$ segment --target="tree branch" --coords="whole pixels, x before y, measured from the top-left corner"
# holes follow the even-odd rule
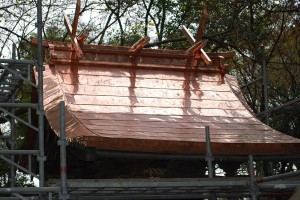
[[[0,25],[0,29],[2,29],[18,37],[19,38],[20,38],[26,42],[30,44],[31,44],[31,42],[22,36],[21,36],[14,32],[5,27],[1,26]]]

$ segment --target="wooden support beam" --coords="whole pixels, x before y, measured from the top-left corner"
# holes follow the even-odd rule
[[[193,36],[188,30],[185,26],[183,26],[182,31],[184,35],[185,35],[187,39],[193,46],[189,49],[187,50],[189,54],[193,55],[198,51],[200,52],[200,56],[204,61],[207,65],[213,64],[211,60],[204,50],[202,49],[205,45],[203,41],[200,41],[195,44],[196,42],[195,38]],[[202,46],[200,45],[201,43],[202,45]],[[200,46],[197,46],[198,45]]]
[[[77,0],[76,8],[75,13],[73,24],[72,36],[73,38],[76,37],[77,28],[78,24],[79,14],[80,13],[81,1],[79,0]]]
[[[130,51],[138,52],[139,51],[150,41],[150,39],[147,35],[146,37],[142,38],[137,42],[133,45],[131,46]]]
[[[33,37],[30,37],[30,41],[32,45],[37,46],[38,42],[37,38]],[[49,48],[48,40],[42,40],[42,46],[45,48]]]
[[[200,54],[201,57],[207,65],[213,64],[212,63],[212,61],[211,60],[204,50],[202,48],[200,49],[201,55]]]
[[[86,40],[89,35],[89,31],[90,30],[86,29],[78,36],[78,39],[77,39],[80,46],[83,45],[84,41]]]
[[[199,41],[199,42],[195,44],[190,48],[187,50],[187,53],[190,55],[195,55],[198,51],[204,47],[204,45],[202,41]]]
[[[83,55],[83,53],[77,40],[76,35],[74,38],[72,35],[72,27],[67,15],[66,14],[64,11],[64,23],[67,29],[69,35],[71,39],[73,46],[78,57],[79,58],[81,58]]]
[[[219,75],[219,79],[217,85],[221,85],[221,84],[225,83],[224,76],[225,78],[226,71],[225,60],[223,56],[219,56],[219,68],[220,72]]]
[[[208,16],[207,8],[206,3],[204,0],[203,10],[201,18],[199,24],[198,30],[196,36],[196,40],[197,42],[201,40],[202,40],[202,39],[204,32]]]
[[[193,45],[196,41],[192,34],[191,34],[185,26],[183,26],[182,29],[183,34],[185,35],[189,43]]]

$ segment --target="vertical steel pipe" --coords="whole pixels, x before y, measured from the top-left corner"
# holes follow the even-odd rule
[[[15,118],[11,117],[10,120],[10,133],[11,131],[10,140],[10,150],[15,150],[16,142],[16,135],[15,122]],[[10,186],[13,187],[15,186],[15,182],[16,170],[15,166],[11,165],[10,168]],[[15,94],[13,94],[11,98],[12,104],[16,103],[15,102]],[[15,156],[13,153],[10,157],[11,161],[14,162],[15,162]],[[11,110],[11,112],[14,116],[15,112],[15,110],[14,106]],[[15,48],[15,45],[14,46]]]
[[[37,25],[38,39],[37,51],[38,57],[37,61],[38,79],[38,113],[39,129],[38,127],[39,133],[39,154],[38,158],[39,162],[39,186],[42,187],[44,186],[44,163],[46,159],[44,150],[44,117],[43,96],[43,62],[42,31],[43,27],[42,14],[42,0],[38,0],[37,3],[37,22],[36,27]]]
[[[28,123],[32,125],[32,118],[31,120],[32,115],[31,108],[28,108]]]
[[[213,158],[211,150],[210,133],[209,126],[205,126],[206,140],[206,158],[208,169],[208,177],[211,178],[213,177],[213,168],[212,164]]]
[[[12,48],[12,59],[15,60],[16,60],[16,45],[17,44],[13,43]]]
[[[256,199],[256,194],[254,182],[255,182],[254,173],[253,155],[249,155],[249,171],[248,169],[249,173],[248,171],[250,178],[250,194],[252,198],[252,200],[256,200],[257,198]]]
[[[60,104],[60,141],[59,139],[58,144],[60,147],[60,166],[61,184],[61,199],[65,200],[68,199],[67,178],[67,173],[66,154],[66,133],[65,114],[65,105],[64,101],[61,101]]]
[[[31,156],[33,155],[29,154],[28,155],[28,169],[30,172],[29,177],[30,175],[30,181],[34,180],[33,179],[33,176],[31,175],[32,171],[32,157]]]
[[[32,76],[31,78],[31,68],[32,66],[31,65],[27,65],[27,79],[30,80],[31,80]]]

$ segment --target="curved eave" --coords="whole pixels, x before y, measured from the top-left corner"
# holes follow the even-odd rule
[[[231,76],[226,76],[223,82],[220,86],[220,75],[219,60],[215,60],[210,67],[195,60],[187,62],[186,58],[182,59],[181,54],[174,58],[146,57],[135,59],[118,54],[101,53],[98,46],[93,47],[96,52],[84,53],[83,59],[76,59],[70,49],[62,51],[54,45],[50,54],[49,65],[45,65],[44,80],[44,102],[46,116],[53,130],[59,135],[58,109],[60,100],[66,101],[67,131],[67,136],[70,141],[88,147],[107,150],[162,153],[192,154],[205,153],[205,126],[210,126],[212,151],[216,154],[290,154],[297,153],[300,146],[300,140],[276,131],[257,120],[237,95],[239,91],[236,80]],[[127,48],[101,47],[103,49],[118,50]],[[161,50],[149,50],[152,54],[156,51],[158,56]],[[165,54],[172,54],[176,51],[165,51]],[[65,45],[69,48],[69,44],[59,44]]]

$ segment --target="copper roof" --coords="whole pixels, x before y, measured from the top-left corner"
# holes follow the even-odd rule
[[[62,100],[66,101],[67,130],[67,138],[73,142],[79,143],[87,147],[94,147],[98,149],[144,152],[192,154],[205,152],[205,126],[210,126],[212,148],[212,152],[218,154],[259,154],[298,153],[300,145],[300,140],[274,130],[256,119],[240,98],[236,79],[232,76],[225,75],[222,66],[223,58],[232,57],[232,53],[214,54],[206,54],[212,59],[212,64],[208,65],[196,54],[191,54],[186,51],[182,51],[151,49],[143,49],[136,51],[129,47],[122,47],[87,45],[81,47],[83,54],[81,58],[77,57],[71,43],[55,42],[46,42],[48,63],[45,67],[44,78],[44,96],[45,114],[53,130],[59,135],[59,102]]]

